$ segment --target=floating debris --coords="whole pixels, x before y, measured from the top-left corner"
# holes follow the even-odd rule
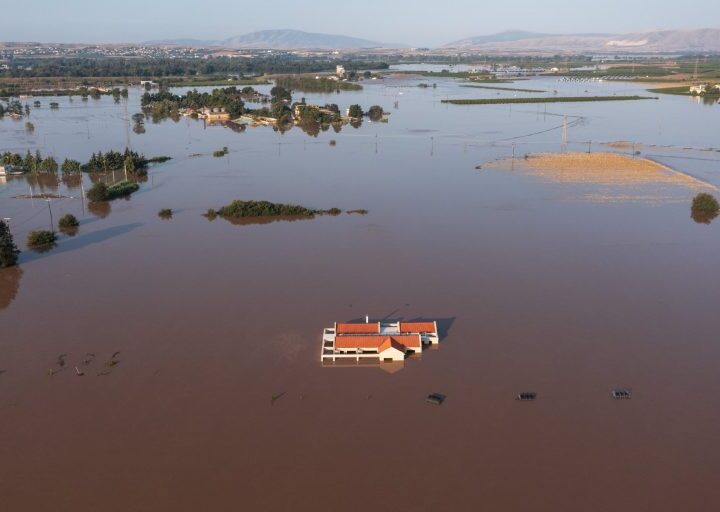
[[[619,388],[612,391],[612,395],[614,399],[630,399],[631,397],[631,390],[623,388]]]
[[[276,395],[273,395],[271,398],[271,404],[272,406],[275,402],[275,401],[279,399],[287,393],[285,392],[283,392]]]
[[[57,361],[56,363],[61,367],[65,365],[65,357],[68,355],[66,354],[61,354],[57,356]]]
[[[522,392],[517,395],[516,400],[523,401],[532,401],[536,400],[537,396],[538,395],[534,392]]]
[[[83,376],[84,374],[84,372],[80,370],[76,365],[75,367],[76,375],[79,376]]]
[[[111,372],[112,374],[111,370],[105,370],[96,374],[98,375],[96,376],[105,376],[110,374]]]
[[[446,396],[442,394],[438,393],[430,393],[426,398],[426,402],[429,403],[436,405],[441,405],[444,401],[446,398]]]
[[[116,358],[120,353],[120,351],[115,351],[109,360],[105,362],[105,366],[112,367],[118,364],[119,362]]]
[[[95,356],[95,354],[93,353],[86,353],[85,357],[83,358],[82,362],[84,365],[88,365],[94,360]]]

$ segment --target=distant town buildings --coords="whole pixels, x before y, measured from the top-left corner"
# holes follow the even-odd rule
[[[403,361],[409,354],[422,353],[424,346],[439,343],[437,325],[435,321],[415,322],[398,322],[335,323],[333,327],[326,328],[323,333],[321,356],[322,361],[335,361],[339,359],[369,359],[381,362]]]

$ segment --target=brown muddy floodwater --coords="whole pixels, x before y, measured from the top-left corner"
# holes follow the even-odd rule
[[[436,89],[417,87],[418,78],[404,78],[332,97],[341,106],[379,104],[392,112],[390,121],[309,136],[296,128],[282,135],[267,128],[249,128],[242,133],[185,119],[146,125],[146,133],[126,134],[122,105],[107,98],[82,103],[61,97],[58,111],[33,110],[34,135],[25,134],[22,121],[0,120],[0,151],[34,151],[86,160],[93,151],[123,148],[126,140],[148,156],[168,154],[174,160],[155,166],[132,199],[92,205],[82,202],[80,182],[19,177],[0,183],[0,217],[7,217],[22,253],[19,268],[0,270],[0,509],[10,511],[102,511],[369,510],[618,511],[714,511],[720,509],[720,340],[718,336],[720,220],[698,224],[689,215],[693,194],[720,183],[720,156],[711,148],[718,109],[672,97],[620,106],[588,103],[543,108],[444,106],[440,98],[484,95],[441,79]],[[443,336],[439,346],[397,367],[322,367],[319,356],[322,330],[336,321],[359,320],[367,315],[374,319],[438,319]],[[569,151],[585,152],[588,141],[632,140],[643,144],[643,156],[693,178],[655,182],[552,179],[545,170],[484,166],[512,154],[558,152],[564,115],[576,121],[569,129]],[[319,216],[302,222],[232,223],[220,218],[210,221],[202,214],[236,199],[292,202],[316,209],[368,209],[368,215]],[[49,202],[55,219],[72,212],[81,222],[75,236],[60,234],[56,248],[40,254],[23,245],[29,230],[49,227],[47,201],[15,198],[31,191],[64,196]],[[632,84],[589,84],[590,94],[635,93]],[[542,78],[522,86],[571,94],[562,83]],[[633,390],[631,400],[612,400],[611,391],[619,386]],[[448,395],[440,407],[424,402],[432,391]],[[537,392],[537,401],[525,403],[514,399],[522,391]],[[127,111],[136,113],[139,91],[132,91]],[[212,158],[213,149],[229,147],[226,158]],[[169,221],[157,217],[161,207],[174,210]],[[651,150],[649,144],[671,145],[677,149]],[[309,103],[328,99],[307,95]]]

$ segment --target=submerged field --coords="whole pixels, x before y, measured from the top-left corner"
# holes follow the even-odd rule
[[[128,147],[141,154],[172,156],[172,160],[152,165],[131,198],[89,204],[81,198],[95,182],[122,183],[124,171],[74,175],[31,174],[0,179],[0,208],[21,251],[19,267],[0,270],[0,499],[5,510],[102,511],[295,510],[491,510],[663,512],[720,508],[720,492],[713,483],[720,469],[718,386],[717,304],[720,299],[720,220],[698,223],[689,212],[694,194],[720,186],[716,107],[667,94],[655,101],[561,103],[457,108],[441,100],[491,98],[513,92],[462,88],[455,77],[432,77],[437,87],[417,87],[428,79],[405,75],[364,82],[361,91],[303,94],[309,104],[379,105],[392,114],[388,120],[306,131],[254,127],[238,130],[186,117],[144,122],[142,131],[125,121],[140,111],[140,89],[131,89],[127,100],[48,98],[24,120],[0,120],[0,152],[35,152],[85,162],[96,152]],[[437,320],[442,336],[438,346],[392,367],[322,367],[320,357],[322,331],[337,321],[365,320]],[[558,92],[559,97],[643,95],[642,85],[602,83],[571,84],[548,78],[524,81],[522,87]],[[364,214],[243,218],[242,213],[260,200],[316,211],[336,207]],[[58,233],[57,246],[46,252],[30,251],[24,242],[30,231],[49,228],[67,213],[80,220],[75,234]],[[207,215],[234,201],[239,218]],[[424,402],[430,392],[448,396],[440,407]],[[631,388],[630,400],[613,400],[613,389]],[[515,400],[519,392],[538,393],[534,403]]]
[[[590,102],[626,101],[658,99],[653,97],[633,96],[573,96],[571,97],[539,97],[517,98],[494,98],[472,99],[450,99],[442,100],[443,103],[458,105],[481,105],[504,104],[557,103]]]

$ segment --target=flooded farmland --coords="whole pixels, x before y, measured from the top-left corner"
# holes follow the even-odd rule
[[[0,209],[22,251],[18,268],[0,270],[0,499],[8,510],[375,510],[712,511],[720,507],[720,447],[716,440],[720,418],[717,305],[720,300],[720,221],[696,223],[689,213],[693,195],[720,185],[720,149],[717,137],[719,108],[674,95],[651,101],[521,105],[446,105],[442,99],[529,96],[533,93],[468,88],[451,79],[396,75],[364,84],[364,91],[327,95],[294,93],[312,103],[382,105],[390,121],[307,134],[296,127],[282,135],[268,127],[250,127],[240,132],[186,118],[145,123],[145,133],[136,133],[125,120],[139,111],[140,89],[131,90],[128,100],[40,98],[43,107],[30,111],[35,130],[28,134],[22,121],[0,120],[0,151],[32,152],[87,161],[93,152],[131,148],[149,157],[167,155],[173,160],[150,166],[148,178],[131,198],[90,205],[81,198],[92,181],[38,176],[6,177],[0,185]],[[323,367],[319,357],[322,330],[337,321],[359,320],[371,319],[437,320],[443,337],[437,347],[395,366]],[[576,179],[525,163],[525,154],[611,152],[655,162],[681,174],[683,179],[652,180],[590,176]],[[277,201],[321,209],[366,209],[369,213],[263,223],[234,223],[202,215],[235,199]],[[505,85],[545,91],[534,95],[648,95],[639,83],[568,83],[545,77]],[[60,234],[56,248],[40,254],[24,247],[29,231],[50,228],[50,215],[74,214],[81,223],[75,236]],[[448,396],[440,407],[424,402],[433,391]],[[631,400],[612,400],[615,388],[632,389]],[[531,404],[514,400],[518,392],[538,393]],[[119,174],[92,177],[110,183],[123,179]],[[162,207],[174,210],[169,221],[157,216]],[[211,153],[225,146],[228,155],[215,159]]]

